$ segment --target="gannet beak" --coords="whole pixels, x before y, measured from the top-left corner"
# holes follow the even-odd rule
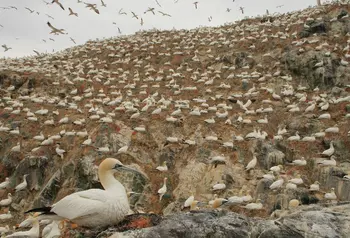
[[[124,165],[117,168],[119,169],[130,172],[134,173],[138,173],[140,172],[136,170],[125,166]]]

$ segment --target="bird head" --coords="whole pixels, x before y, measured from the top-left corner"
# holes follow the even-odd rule
[[[106,158],[100,165],[99,167],[105,169],[103,170],[107,170],[118,171],[123,170],[131,172],[137,172],[137,171],[131,168],[127,167],[121,163],[118,159],[112,158]]]

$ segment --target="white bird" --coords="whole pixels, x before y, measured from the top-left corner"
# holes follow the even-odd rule
[[[19,184],[15,187],[15,191],[17,192],[23,190],[27,188],[27,183],[26,179],[28,175],[29,174],[25,174],[24,176],[23,174],[23,182]]]
[[[314,182],[314,183],[310,185],[309,191],[319,191],[320,187],[319,188],[320,183],[317,181]]]
[[[13,217],[10,211],[6,212],[8,213],[0,214],[0,221],[3,220],[8,220],[13,218]]]
[[[3,227],[0,227],[0,235],[3,235],[10,231],[10,229],[8,225],[7,225]]]
[[[330,144],[330,148],[322,152],[322,155],[328,156],[332,156],[335,151],[333,144],[333,141],[331,141]]]
[[[300,139],[300,137],[297,131],[295,135],[296,136],[289,136],[291,137],[287,138],[287,141],[299,141]]]
[[[123,220],[130,210],[128,198],[125,188],[119,181],[115,179],[114,174],[116,171],[125,170],[134,172],[136,171],[123,165],[119,160],[112,158],[106,158],[99,166],[98,173],[100,181],[104,189],[91,189],[74,193],[65,197],[50,207],[36,208],[25,212],[42,212],[39,216],[39,220],[47,219],[54,220],[58,220],[67,219],[80,226],[91,227],[102,227],[110,225],[114,225]]]
[[[54,221],[44,227],[42,231],[42,237],[45,238],[50,238],[61,237],[61,230],[59,226],[59,221]]]
[[[6,189],[8,186],[10,182],[8,177],[7,177],[4,179],[6,180],[1,183],[0,184],[0,189]]]
[[[37,217],[33,217],[31,218],[32,228],[30,230],[26,231],[22,231],[16,232],[10,235],[6,236],[7,237],[22,237],[35,238],[39,238],[40,234],[40,229],[39,222]]]
[[[167,187],[166,185],[167,179],[165,176],[164,181],[164,183],[162,187],[158,190],[158,193],[160,197],[159,196],[159,200],[160,202],[163,196],[167,191]]]
[[[189,197],[188,197],[184,203],[184,208],[190,207],[192,203],[194,200],[194,195],[193,194]]]
[[[212,190],[215,191],[220,190],[224,190],[226,187],[227,186],[223,183],[218,183],[214,185],[213,184]]]
[[[326,159],[319,162],[317,163],[320,164],[322,166],[336,166],[336,160],[334,159],[335,157],[333,156],[332,155],[330,159]]]
[[[328,200],[337,200],[337,197],[335,193],[335,189],[333,188],[331,188],[331,192],[329,193],[325,193],[324,198]]]
[[[286,184],[286,189],[289,190],[296,190],[297,189],[297,185],[293,183],[289,182]]]
[[[283,183],[284,185],[284,180],[285,179],[281,178],[280,179],[272,183],[269,188],[272,190],[278,189],[278,188],[282,187]]]
[[[283,166],[282,165],[276,165],[278,166],[273,166],[268,170],[278,173],[282,170],[280,169],[283,169]]]
[[[55,148],[56,153],[61,157],[62,160],[64,158],[64,154],[66,151],[62,149],[59,148],[59,144],[56,144],[56,150]]]
[[[117,154],[118,152],[118,154],[122,153],[126,153],[129,147],[130,146],[126,145],[122,147],[118,150]]]
[[[250,203],[244,206],[243,208],[245,208],[249,210],[258,210],[263,208],[263,206],[260,199],[259,199],[255,202],[257,203]]]
[[[3,206],[7,206],[11,204],[12,202],[12,197],[11,193],[8,193],[8,198],[6,199],[1,200],[0,203],[0,207]]]
[[[91,145],[92,141],[90,137],[87,137],[89,138],[85,140],[82,144],[83,145],[87,146]]]
[[[161,166],[157,166],[156,169],[157,170],[163,172],[168,171],[168,167],[167,166],[166,161],[164,161]]]
[[[295,177],[297,178],[290,179],[289,182],[290,182],[297,185],[303,184],[303,180],[299,174]]]
[[[292,163],[289,164],[299,166],[304,166],[308,163],[307,162],[304,157],[301,157],[301,159],[293,160]]]
[[[257,157],[254,155],[252,160],[248,163],[246,167],[245,166],[246,171],[250,171],[249,170],[254,168],[256,166],[257,162]]]

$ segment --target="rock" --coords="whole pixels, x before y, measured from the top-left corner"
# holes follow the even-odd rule
[[[349,114],[350,110],[350,104],[348,104],[345,106],[346,112],[348,112]]]
[[[338,14],[337,19],[339,20],[343,17],[347,15],[348,13],[345,9],[341,9],[340,13]]]
[[[318,22],[313,22],[308,24],[309,28],[304,28],[299,34],[300,38],[303,38],[308,37],[313,34],[316,33],[326,33],[327,31],[327,27],[324,21],[316,21]]]
[[[136,237],[140,238],[163,237],[179,238],[186,237],[196,237],[194,238],[209,237],[227,238],[236,237],[269,238],[280,238],[309,237],[347,237],[350,231],[350,204],[325,206],[325,207],[318,205],[301,206],[291,214],[287,214],[279,219],[275,220],[256,218],[251,218],[231,212],[215,211],[204,211],[173,214],[160,221],[159,225],[138,230],[127,231],[118,233],[119,237],[125,236],[131,238]],[[97,237],[106,237],[110,236],[104,233]]]
[[[350,81],[350,69],[346,67],[340,65],[340,58],[336,55],[332,53],[329,57],[325,57],[324,54],[325,52],[320,51],[310,50],[302,54],[299,53],[299,51],[294,49],[295,50],[289,50],[285,53],[283,55],[281,60],[294,75],[301,78],[306,81],[308,85],[312,88],[318,87],[321,88],[328,88],[332,87],[336,85],[347,85]],[[315,68],[315,64],[323,60],[323,66],[321,67]]]

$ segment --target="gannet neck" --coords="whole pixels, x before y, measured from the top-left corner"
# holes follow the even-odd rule
[[[126,193],[124,186],[114,177],[114,171],[107,171],[100,169],[99,170],[99,178],[101,183],[105,190],[117,190],[124,191],[125,195]]]

